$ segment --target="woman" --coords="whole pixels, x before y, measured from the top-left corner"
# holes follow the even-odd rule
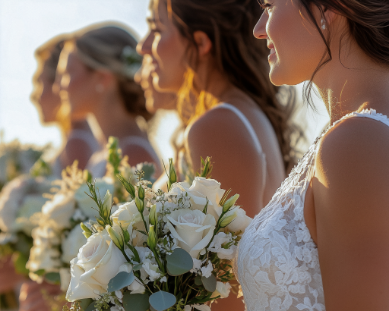
[[[53,87],[55,80],[56,71],[59,60],[60,54],[63,48],[65,40],[70,38],[66,35],[60,35],[50,40],[35,50],[35,56],[38,63],[38,67],[33,79],[34,83],[34,89],[31,95],[31,99],[36,106],[40,114],[42,124],[56,124],[60,127],[63,137],[63,146],[54,161],[52,167],[53,173],[56,177],[60,177],[62,170],[77,160],[80,168],[84,169],[91,155],[99,149],[99,145],[94,137],[88,124],[86,119],[72,120],[66,112],[66,107],[61,104],[61,100],[57,89]]]
[[[144,95],[140,87],[134,81],[134,75],[141,63],[141,59],[135,50],[137,42],[125,27],[119,24],[93,26],[77,34],[75,39],[67,42],[61,56],[61,60],[58,70],[59,75],[58,79],[60,86],[62,98],[69,102],[71,116],[76,119],[82,119],[92,114],[99,125],[93,129],[100,141],[105,144],[109,136],[114,136],[118,138],[123,155],[127,156],[130,165],[135,165],[142,162],[151,162],[155,164],[157,173],[161,172],[158,157],[147,139],[147,135],[138,124],[138,117],[142,117],[147,120],[152,116],[146,111]],[[106,165],[106,149],[94,154],[87,166],[94,177],[101,177],[105,175]]]
[[[164,1],[152,0],[150,7],[152,16],[149,20],[150,32],[138,46],[138,52],[152,56],[153,68],[152,72],[154,86],[161,91],[178,93],[178,109],[183,120],[187,125],[185,137],[186,158],[196,172],[200,167],[200,157],[211,156],[215,165],[212,176],[234,192],[241,194],[241,202],[249,216],[255,215],[270,198],[285,176],[285,168],[292,162],[289,138],[286,133],[287,123],[287,114],[276,99],[276,90],[267,79],[268,68],[262,56],[257,55],[264,48],[247,33],[260,13],[260,9],[250,1],[220,1],[216,4],[198,0],[184,1],[180,0]],[[191,105],[188,97],[196,97],[196,105]]]
[[[261,12],[255,1],[243,0],[221,0],[216,3],[208,1],[194,0],[187,1],[179,0],[154,0],[150,2],[151,16],[148,21],[150,29],[149,33],[138,46],[138,52],[152,56],[154,68],[152,72],[154,86],[161,91],[178,93],[178,110],[186,126],[184,142],[186,159],[190,168],[197,172],[200,168],[200,158],[210,156],[215,164],[211,175],[226,188],[241,195],[240,203],[248,215],[252,217],[270,200],[271,196],[285,177],[285,173],[293,161],[291,152],[287,109],[280,105],[276,97],[277,89],[271,85],[267,78],[268,68],[265,58],[261,53],[264,49],[264,45],[253,38],[250,32]],[[219,302],[212,308],[219,311],[228,308],[235,310],[244,310],[240,300],[230,298]],[[196,98],[196,104],[191,106],[192,98]]]
[[[267,0],[262,3],[265,10],[254,30],[254,35],[259,39],[266,39],[269,50],[270,78],[275,85],[286,84],[295,84],[308,80],[317,87],[325,103],[333,125],[319,138],[275,195],[267,207],[263,209],[247,229],[240,243],[237,264],[238,275],[248,310],[318,310],[337,311],[388,310],[389,272],[389,207],[389,169],[387,163],[389,156],[389,88],[389,6],[386,0]]]

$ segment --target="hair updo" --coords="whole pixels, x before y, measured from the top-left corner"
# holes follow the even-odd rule
[[[77,54],[85,65],[93,70],[105,69],[113,73],[117,79],[119,91],[124,103],[127,112],[135,115],[139,115],[148,120],[153,116],[146,110],[144,94],[142,89],[134,80],[135,73],[140,67],[143,59],[136,52],[137,41],[125,25],[117,24],[111,24],[96,28],[94,25],[90,31],[83,31],[81,35],[76,36],[75,43]]]

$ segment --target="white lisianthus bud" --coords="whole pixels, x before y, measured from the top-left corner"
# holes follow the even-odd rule
[[[147,243],[151,250],[154,250],[156,246],[157,242],[156,234],[154,230],[154,225],[150,225],[149,227],[149,231],[148,236]]]
[[[107,231],[110,237],[114,243],[119,249],[123,250],[124,248],[124,240],[121,234],[118,233],[109,225],[106,226],[106,231]]]
[[[151,208],[149,216],[149,221],[151,225],[152,223],[152,225],[156,226],[156,225],[158,221],[158,217],[156,204],[155,206],[154,204]]]
[[[83,235],[87,238],[89,238],[93,233],[84,223],[80,223],[80,226],[83,231]]]
[[[137,207],[140,214],[143,214],[144,209],[144,205],[143,201],[136,197],[135,199],[135,203]]]
[[[109,190],[108,189],[104,197],[103,202],[103,216],[106,220],[110,215],[110,213],[112,205],[112,196]]]
[[[235,204],[239,197],[239,194],[235,194],[234,196],[230,198],[224,203],[223,208],[223,212],[226,213],[230,210],[233,205]]]
[[[223,228],[227,227],[236,217],[236,214],[234,213],[230,213],[226,214],[223,218],[220,223],[220,227]]]

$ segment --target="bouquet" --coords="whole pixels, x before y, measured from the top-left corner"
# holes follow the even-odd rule
[[[93,219],[99,214],[97,210],[92,208],[94,201],[85,193],[89,190],[87,183],[92,183],[92,177],[88,171],[82,171],[77,168],[76,162],[62,172],[62,179],[54,182],[60,188],[43,207],[41,213],[35,217],[38,225],[33,231],[34,246],[31,250],[30,258],[26,267],[30,272],[30,279],[40,282],[44,279],[52,283],[60,283],[63,291],[67,290],[70,280],[70,261],[77,256],[78,251],[87,241],[80,226],[81,222]],[[129,198],[127,193],[120,182],[114,182],[113,175],[120,174],[130,180],[134,180],[137,169],[128,165],[127,160],[122,158],[117,139],[110,136],[108,146],[107,173],[106,177],[94,180],[95,194],[99,198],[107,192],[114,193],[116,202],[125,201]],[[151,175],[154,171],[153,166],[146,164],[140,164],[138,169],[146,169]]]
[[[29,275],[25,267],[32,245],[32,238],[31,234],[35,226],[33,220],[36,214],[40,212],[47,199],[42,196],[45,193],[50,191],[51,183],[48,179],[41,177],[34,178],[27,176],[20,176],[13,180],[4,187],[0,194],[0,258],[3,259],[8,256],[12,255],[16,271],[20,274]]]
[[[234,280],[231,262],[235,255],[238,242],[251,220],[242,209],[235,205],[239,196],[235,195],[228,199],[229,192],[222,190],[216,180],[205,178],[210,169],[210,162],[208,158],[204,166],[202,177],[196,177],[191,185],[185,183],[178,183],[171,159],[168,175],[168,192],[152,191],[140,172],[137,183],[133,185],[119,174],[119,178],[132,200],[121,205],[112,213],[112,196],[108,190],[102,200],[98,197],[95,183],[88,183],[91,198],[95,201],[99,212],[97,219],[81,226],[88,239],[85,245],[81,247],[76,258],[71,261],[71,280],[66,296],[69,302],[73,302],[72,310],[123,310],[130,311],[163,310],[210,310],[210,305],[215,299],[228,297],[231,289],[230,281]]]
[[[70,281],[69,266],[70,260],[78,254],[78,249],[86,243],[86,239],[83,234],[79,224],[83,221],[94,218],[98,214],[95,210],[90,208],[94,202],[87,196],[83,193],[88,189],[86,183],[91,177],[89,173],[78,169],[76,161],[73,165],[65,169],[62,173],[62,179],[54,181],[53,184],[60,187],[43,206],[41,212],[35,216],[35,222],[37,226],[32,230],[33,244],[26,267],[30,271],[29,275],[31,279],[41,283],[44,279],[52,283],[61,283],[61,288],[66,289]],[[114,190],[113,181],[111,178],[102,178],[95,181],[96,187],[103,193]]]
[[[25,146],[21,145],[19,141],[15,141],[8,143],[0,142],[0,191],[6,183],[19,176],[24,174],[28,174],[30,170],[33,166],[50,147],[50,146],[41,147],[31,146]]]

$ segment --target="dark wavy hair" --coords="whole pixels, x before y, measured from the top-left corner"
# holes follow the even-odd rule
[[[359,46],[371,59],[380,64],[387,66],[389,65],[389,0],[299,0],[301,6],[305,11],[306,14],[314,25],[322,38],[326,46],[326,51],[312,76],[310,81],[305,87],[305,99],[311,104],[311,93],[313,80],[318,71],[326,64],[332,60],[332,54],[330,48],[331,36],[330,32],[326,37],[313,15],[312,6],[316,6],[321,11],[321,18],[325,20],[324,11],[329,10],[336,12],[347,19],[349,33]],[[341,41],[347,37],[348,34],[346,30],[341,37]],[[342,45],[340,43],[340,50]]]
[[[207,34],[213,45],[212,52],[218,70],[227,76],[230,82],[252,98],[269,119],[276,134],[283,157],[286,171],[295,163],[295,154],[291,143],[295,127],[291,123],[291,116],[295,102],[294,88],[284,88],[289,103],[282,105],[278,97],[279,88],[272,85],[268,77],[269,69],[267,58],[267,51],[265,43],[254,38],[252,31],[258,19],[262,13],[262,9],[255,0],[159,0],[166,2],[168,13],[182,36],[188,39],[192,46],[196,46],[194,35],[194,31],[201,31]],[[207,110],[213,105],[201,98],[201,94],[197,94],[199,102],[194,113],[192,108],[191,116]],[[192,78],[187,76],[182,91],[196,93]],[[196,71],[197,55],[188,55],[191,61],[190,67]],[[181,114],[191,110],[188,101],[182,101]],[[203,109],[199,109],[199,105],[204,105]]]
[[[134,73],[129,73],[128,68],[128,59],[124,52],[129,50],[133,52],[135,58],[138,57],[137,61],[141,67],[142,58],[136,54],[136,49],[137,41],[128,28],[120,24],[106,24],[104,25],[92,25],[90,30],[82,30],[80,35],[76,35],[75,43],[78,55],[83,63],[92,70],[105,69],[110,71],[116,76],[118,83],[118,88],[124,103],[127,112],[135,115],[139,115],[143,117],[147,120],[151,119],[152,115],[146,110],[146,104],[143,90],[134,80]]]

